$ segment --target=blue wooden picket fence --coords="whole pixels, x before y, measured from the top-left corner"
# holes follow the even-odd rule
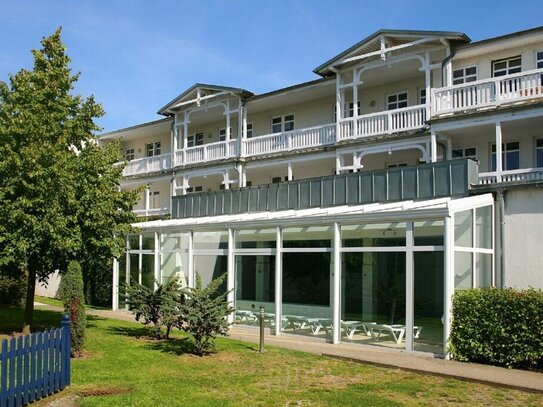
[[[70,323],[68,315],[64,315],[60,328],[52,329],[2,341],[0,353],[0,407],[23,406],[63,389],[70,384]]]

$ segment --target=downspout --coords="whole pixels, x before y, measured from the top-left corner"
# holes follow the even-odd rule
[[[499,217],[498,227],[499,229],[499,242],[500,248],[499,252],[500,256],[500,286],[504,288],[505,274],[505,261],[506,257],[505,246],[505,204],[504,195],[505,189],[503,188],[496,191],[497,196],[496,197],[498,209]]]
[[[454,46],[450,46],[450,54],[445,57],[442,62],[441,67],[442,82],[442,86],[445,86],[444,68],[447,63],[456,55],[456,49]]]

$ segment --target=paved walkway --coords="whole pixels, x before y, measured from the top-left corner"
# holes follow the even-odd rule
[[[461,379],[537,392],[543,392],[543,373],[539,373],[477,364],[443,360],[434,357],[409,354],[405,352],[368,346],[364,346],[345,343],[334,345],[308,337],[289,335],[278,336],[266,335],[265,344],[301,351],[341,358],[354,361],[379,365],[417,372]],[[259,333],[257,327],[248,327],[236,325],[232,327],[229,333],[230,338],[253,343],[259,343]],[[133,315],[125,311],[97,310],[88,310],[87,314],[101,317],[131,321],[135,321]],[[36,303],[38,307],[58,311],[63,309],[59,307]]]

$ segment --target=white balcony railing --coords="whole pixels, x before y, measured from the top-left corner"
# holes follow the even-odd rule
[[[129,176],[148,173],[167,170],[171,168],[171,157],[169,153],[156,156],[149,157],[137,159],[132,160],[127,163],[123,171],[123,176]]]
[[[335,124],[326,124],[326,125],[267,135],[254,137],[244,141],[244,152],[246,156],[255,156],[268,154],[277,152],[295,150],[306,148],[329,145],[335,143]]]
[[[543,68],[529,71],[522,72],[505,76],[434,89],[432,90],[433,110],[433,115],[438,115],[482,108],[495,107],[504,104],[543,97]]]
[[[169,208],[165,207],[161,208],[157,208],[141,209],[134,209],[133,212],[138,216],[155,216],[166,215],[170,213]]]
[[[178,149],[175,153],[175,164],[177,165],[198,163],[201,162],[206,162],[212,160],[219,160],[234,157],[238,154],[238,140],[232,138],[232,140],[210,143],[184,149]]]
[[[492,172],[480,173],[479,176],[479,184],[484,185],[493,184],[501,182],[506,182],[539,181],[539,180],[543,181],[543,168],[526,168],[522,169],[502,171],[500,174],[496,171]]]
[[[427,104],[415,106],[363,115],[354,118],[340,119],[340,130],[338,140],[352,139],[377,135],[394,133],[418,129],[425,125],[426,118]]]

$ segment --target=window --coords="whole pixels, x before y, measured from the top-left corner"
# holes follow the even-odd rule
[[[471,67],[461,68],[453,70],[453,85],[461,84],[476,81],[477,79],[477,69],[476,65]]]
[[[502,170],[515,170],[520,168],[520,155],[519,142],[510,142],[506,143],[502,143]],[[494,143],[492,146],[492,154],[491,158],[492,164],[492,171],[496,171],[496,147]]]
[[[160,207],[160,196],[159,191],[150,191],[150,197],[149,195],[150,201],[150,209],[159,209]]]
[[[279,133],[285,131],[290,131],[294,129],[294,114],[290,115],[275,117],[272,120],[272,133]]]
[[[135,155],[135,151],[132,147],[131,149],[126,149],[125,152],[125,157],[127,161],[130,161],[134,159]]]
[[[347,116],[345,117],[353,117],[354,115],[354,103],[352,102],[351,101],[348,105],[348,109],[346,109]],[[358,101],[357,104],[357,115],[360,115],[361,113],[360,105],[360,101]]]
[[[246,187],[251,187],[252,185],[252,181],[248,180],[246,182]]]
[[[424,88],[419,90],[419,104],[426,104],[426,89]]]
[[[219,130],[219,141],[225,141],[226,139],[226,128],[223,128]],[[230,127],[230,139],[232,134],[232,129]]]
[[[521,57],[519,56],[506,59],[497,61],[493,61],[492,66],[493,73],[493,77],[498,77],[512,74],[521,72]]]
[[[391,163],[387,164],[387,168],[391,168],[406,167],[408,164],[404,162],[400,163]]]
[[[192,147],[196,146],[203,145],[203,141],[204,135],[203,133],[195,133],[197,134],[189,135],[187,138],[187,147]]]
[[[408,107],[407,106],[407,92],[403,92],[401,93],[393,94],[387,96],[387,110],[391,110]]]
[[[272,177],[272,183],[280,183],[282,181],[282,177]]]
[[[543,139],[537,139],[536,142],[536,167],[539,168],[543,167]]]
[[[476,159],[477,153],[476,148],[474,147],[468,147],[466,148],[458,148],[452,149],[452,157],[453,159],[458,158],[471,158]]]
[[[161,154],[161,142],[154,142],[152,143],[146,144],[146,156],[149,157],[156,156]]]
[[[195,187],[191,187],[187,188],[187,193],[202,192],[203,189],[202,186],[197,186]]]
[[[253,124],[251,123],[247,123],[246,128],[246,137],[248,138],[252,138],[253,136]]]

